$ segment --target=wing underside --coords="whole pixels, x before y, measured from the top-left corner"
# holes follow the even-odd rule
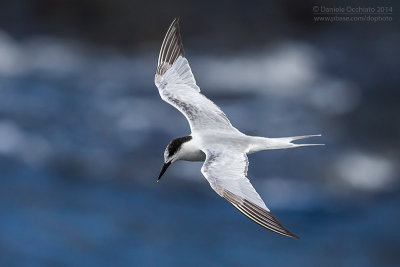
[[[214,190],[241,212],[249,218],[261,226],[280,234],[291,237],[298,238],[298,237],[285,228],[269,210],[265,205],[261,198],[255,190],[246,176],[247,172],[248,160],[246,154],[225,147],[217,146],[212,149],[204,149],[206,156],[206,160],[202,168],[202,172]]]
[[[172,23],[167,32],[162,45],[159,56],[155,78],[155,83],[162,99],[176,108],[188,119],[192,132],[196,130],[201,130],[205,128],[229,131],[237,131],[230,123],[228,119],[221,109],[209,99],[200,93],[200,89],[197,85],[189,64],[185,57],[180,32],[179,23],[179,19],[175,19]]]

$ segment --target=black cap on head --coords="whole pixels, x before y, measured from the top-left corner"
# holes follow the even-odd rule
[[[193,138],[190,136],[187,136],[183,137],[177,138],[172,141],[169,143],[167,148],[169,157],[170,157],[176,153],[179,150],[183,143],[190,141]]]

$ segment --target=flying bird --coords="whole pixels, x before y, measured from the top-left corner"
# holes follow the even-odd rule
[[[164,164],[157,180],[158,182],[169,166],[176,161],[180,160],[193,161],[205,161],[200,171],[208,181],[213,190],[249,218],[263,227],[280,234],[291,237],[298,238],[281,224],[270,211],[252,185],[247,177],[248,163],[247,155],[258,151],[274,149],[283,149],[307,146],[322,145],[320,144],[296,144],[292,141],[322,135],[312,135],[277,138],[270,138],[245,135],[232,125],[222,110],[208,98],[201,93],[185,56],[179,26],[179,19],[175,18],[167,31],[160,50],[155,77],[155,83],[162,99],[176,108],[185,116],[189,123],[191,131],[190,135],[175,139],[169,143],[164,153]]]

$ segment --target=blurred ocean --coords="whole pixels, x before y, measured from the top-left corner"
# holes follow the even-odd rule
[[[186,53],[201,91],[222,108],[235,127],[248,134],[261,136],[278,137],[321,133],[323,137],[312,140],[327,146],[262,152],[250,155],[249,178],[270,209],[283,224],[302,239],[296,240],[280,236],[264,229],[249,220],[212,191],[200,171],[201,163],[178,162],[169,169],[159,184],[155,181],[162,165],[164,149],[171,139],[189,134],[188,123],[179,112],[161,100],[154,84],[155,66],[165,27],[161,29],[159,39],[126,50],[72,38],[40,34],[18,39],[4,29],[0,33],[0,266],[317,266],[400,266],[400,234],[398,230],[400,219],[399,135],[400,131],[399,86],[399,33],[391,30],[379,32],[379,26],[372,28],[370,35],[360,37],[355,30],[333,27],[302,38],[277,38],[269,43],[246,48],[213,50],[206,49],[212,35],[192,35],[185,39],[186,24],[183,19],[183,38]]]

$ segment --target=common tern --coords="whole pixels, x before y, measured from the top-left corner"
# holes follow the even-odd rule
[[[167,31],[160,50],[155,77],[155,83],[162,99],[176,108],[185,116],[189,123],[191,131],[190,135],[175,139],[169,143],[164,153],[164,164],[157,180],[158,182],[169,166],[177,160],[194,161],[204,161],[201,171],[214,191],[225,199],[246,216],[263,227],[280,234],[291,237],[299,238],[283,226],[270,211],[252,185],[247,177],[248,163],[247,154],[264,150],[281,149],[319,145],[323,144],[296,144],[292,141],[321,135],[312,135],[277,138],[270,138],[245,135],[234,127],[220,108],[200,92],[188,62],[185,56],[179,26],[179,19],[175,18]]]

